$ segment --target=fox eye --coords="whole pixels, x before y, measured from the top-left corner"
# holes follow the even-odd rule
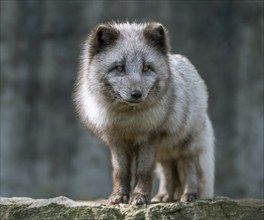
[[[143,72],[146,72],[150,70],[150,66],[148,65],[144,65],[143,68]]]
[[[120,65],[116,66],[115,69],[119,72],[123,72],[124,70],[124,66]]]

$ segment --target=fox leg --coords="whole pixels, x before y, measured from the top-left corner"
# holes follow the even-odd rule
[[[131,197],[130,202],[130,204],[138,205],[143,204],[147,204],[150,202],[152,186],[153,176],[153,172],[155,164],[155,155],[156,151],[155,147],[151,146],[152,145],[149,145],[145,146],[139,146],[136,155],[136,168],[135,183],[134,190]]]
[[[111,204],[128,203],[129,199],[130,190],[131,172],[131,165],[132,157],[125,147],[110,147],[112,160],[113,172],[113,189],[112,193],[109,198],[109,203]]]
[[[178,161],[178,169],[180,176],[180,180],[183,188],[183,192],[180,198],[181,203],[182,202],[190,202],[198,198],[199,198],[199,187],[200,183],[199,172],[199,166],[198,161],[196,157],[189,157],[187,158],[183,157],[185,158],[180,158]]]
[[[154,198],[153,197],[152,202],[172,202],[174,201],[174,197],[175,185],[176,185],[178,181],[177,180],[178,176],[177,172],[177,168],[175,162],[172,160],[168,161],[163,161],[158,163],[157,165],[157,169],[160,180],[159,188],[158,192]]]

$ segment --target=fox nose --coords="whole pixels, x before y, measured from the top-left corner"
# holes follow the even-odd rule
[[[135,90],[131,92],[131,97],[135,100],[139,99],[143,96],[142,95],[141,91],[137,90]]]

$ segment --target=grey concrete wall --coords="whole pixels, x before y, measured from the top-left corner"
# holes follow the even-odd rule
[[[90,30],[98,23],[115,19],[144,21],[155,20],[163,23],[170,32],[173,53],[182,53],[191,59],[208,85],[210,96],[209,112],[214,125],[217,140],[216,145],[216,194],[234,197],[263,197],[263,76],[263,2],[259,1],[118,1],[49,0],[45,1],[25,0],[21,1],[1,0],[1,118],[1,196],[10,196],[49,197],[63,195],[75,199],[85,199],[101,197],[107,197],[111,190],[111,170],[110,157],[107,147],[90,135],[78,122],[71,99],[81,45]]]

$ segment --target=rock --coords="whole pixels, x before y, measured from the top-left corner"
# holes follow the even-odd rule
[[[182,203],[178,202],[172,203],[159,203],[147,205],[135,206],[123,204],[117,205],[108,205],[106,201],[100,201],[96,202],[92,201],[74,201],[62,196],[50,199],[35,199],[23,197],[17,197],[9,198],[1,197],[0,216],[1,220],[10,219],[26,219],[35,220],[46,219],[44,220],[53,219],[51,220],[60,219],[111,219],[175,219],[179,220],[186,219],[194,220],[203,219],[207,220],[212,219],[217,220],[230,219],[241,220],[239,219],[252,220],[264,219],[264,200],[249,199],[239,200],[234,200],[224,197],[218,197],[214,199],[206,200],[198,200],[192,203]]]

